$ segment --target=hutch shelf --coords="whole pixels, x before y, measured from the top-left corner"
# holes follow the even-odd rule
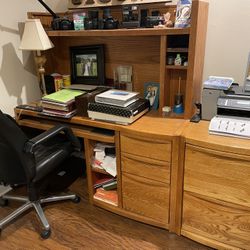
[[[106,79],[113,79],[113,69],[119,65],[132,65],[133,71],[133,90],[140,92],[143,97],[144,90],[144,84],[148,82],[158,82],[160,86],[159,105],[159,115],[163,106],[174,106],[175,95],[177,94],[179,83],[180,82],[180,91],[183,96],[184,113],[176,117],[188,119],[195,113],[195,107],[194,103],[200,101],[203,68],[208,8],[208,3],[198,0],[194,0],[192,3],[191,28],[165,28],[161,29],[153,28],[124,29],[102,30],[88,30],[76,31],[72,30],[64,31],[54,31],[48,30],[47,33],[56,47],[46,52],[48,60],[46,66],[46,70],[48,74],[56,72],[62,74],[70,74],[70,58],[69,47],[74,46],[100,44],[104,44],[105,48],[105,75]],[[170,54],[175,56],[179,53],[187,58],[188,66],[181,66],[167,65],[167,59]],[[52,17],[48,14],[36,13],[28,13],[29,17],[34,18],[40,18],[44,26],[48,27]],[[164,12],[167,7],[173,11],[174,6],[165,7]]]

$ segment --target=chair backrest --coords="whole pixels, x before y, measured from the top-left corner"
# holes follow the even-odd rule
[[[28,183],[34,177],[35,173],[35,162],[34,157],[30,154],[24,152],[24,146],[28,139],[24,133],[13,118],[8,115],[3,113],[0,110],[0,182],[11,185],[18,184],[24,184]]]

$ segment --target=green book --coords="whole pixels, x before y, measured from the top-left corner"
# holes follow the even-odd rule
[[[61,103],[69,103],[73,101],[74,101],[75,97],[85,93],[85,91],[75,90],[67,89],[63,89],[56,92],[43,96],[42,99],[43,100],[51,101]]]

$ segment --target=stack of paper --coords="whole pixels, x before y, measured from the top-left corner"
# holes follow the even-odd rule
[[[42,114],[46,115],[59,117],[68,118],[72,117],[76,112],[75,103],[75,97],[81,95],[85,93],[84,91],[75,90],[67,89],[63,89],[48,95],[42,97],[42,101],[41,101],[43,109]]]
[[[234,79],[229,77],[210,76],[209,77],[204,83],[204,87],[206,88],[215,89],[228,90],[231,86],[234,81]]]
[[[111,89],[111,90],[106,91],[95,96],[95,102],[112,105],[122,107],[126,107],[136,101],[139,97],[139,93],[137,92],[122,91],[122,90]]]
[[[94,149],[95,155],[92,161],[92,167],[95,167],[103,169],[108,173],[113,176],[115,177],[117,175],[116,164],[116,156],[111,154],[106,154],[105,151],[106,148],[114,148],[116,147],[112,144],[109,144],[97,143]]]

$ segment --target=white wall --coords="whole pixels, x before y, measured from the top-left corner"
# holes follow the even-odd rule
[[[20,40],[23,29],[24,22],[27,17],[27,12],[32,11],[46,11],[44,7],[36,0],[13,0],[9,1],[1,1],[0,16],[0,110],[13,115],[13,108],[18,104],[28,103],[40,99],[40,91],[38,85],[38,80],[32,52],[24,51],[20,51],[18,48],[20,44]],[[67,11],[67,0],[61,1],[59,0],[44,1],[55,11]]]
[[[22,25],[26,18],[27,11],[45,11],[44,7],[36,0],[12,0],[10,1],[1,1],[0,16],[0,90],[0,109],[10,114],[13,114],[13,108],[18,104],[27,103],[39,99],[40,97],[35,67],[32,54],[29,52],[23,52],[18,49],[20,42],[20,36],[22,29]],[[235,81],[243,85],[248,55],[250,48],[250,0],[209,0],[209,16],[205,60],[204,73],[203,78],[205,79],[210,75],[217,75],[234,77]],[[62,12],[67,11],[68,0],[47,0],[46,3],[55,11]]]
[[[206,78],[210,75],[231,76],[240,84],[244,84],[248,54],[250,51],[250,0],[209,0],[209,11],[207,35],[204,72],[203,77]]]

